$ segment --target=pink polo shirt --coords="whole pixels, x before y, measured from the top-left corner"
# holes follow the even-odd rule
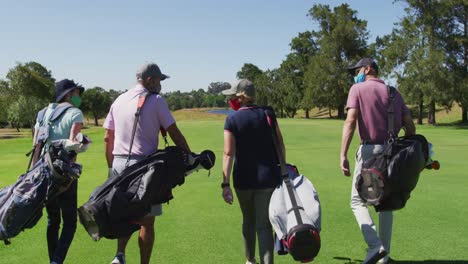
[[[381,141],[389,139],[388,126],[388,115],[387,111],[388,107],[388,92],[387,87],[383,81],[379,79],[373,78],[365,81],[365,82],[354,84],[350,89],[346,106],[346,109],[353,108],[359,110],[358,121],[358,129],[361,140],[372,140]],[[402,126],[402,117],[411,113],[405,104],[399,92],[395,92],[394,109],[394,133],[397,135]]]
[[[175,121],[164,99],[159,95],[150,95],[147,99],[142,109],[136,130],[135,137],[132,149],[132,155],[148,155],[157,150],[158,146],[160,127],[167,128],[176,122]],[[115,137],[113,155],[128,155],[131,139],[132,131],[139,95],[145,91],[145,88],[139,84],[134,88],[129,90],[118,97],[112,105],[104,123],[103,127],[107,129],[114,130]]]

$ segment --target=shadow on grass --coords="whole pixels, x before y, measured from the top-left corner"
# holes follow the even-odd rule
[[[468,264],[468,260],[397,260],[393,259],[388,263],[409,264]],[[343,261],[344,264],[358,264],[362,263],[363,260],[356,259],[352,259],[348,257],[334,257],[335,260],[339,260]]]

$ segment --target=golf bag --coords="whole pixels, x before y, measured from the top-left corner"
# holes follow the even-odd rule
[[[215,156],[212,151],[206,150],[199,155],[194,154],[184,155],[181,149],[177,147],[167,147],[163,150],[157,151],[144,159],[126,168],[118,175],[110,178],[93,192],[89,200],[82,206],[78,210],[80,221],[90,236],[96,241],[103,237],[111,239],[128,236],[141,228],[135,222],[143,217],[149,212],[152,205],[165,203],[172,199],[172,189],[184,183],[185,176],[202,168],[209,170],[214,166]]]
[[[424,136],[420,135],[412,135],[412,136],[396,138],[386,145],[384,151],[364,163],[360,175],[357,176],[356,185],[357,190],[361,198],[369,205],[373,205],[377,211],[388,211],[402,209],[405,205],[410,196],[411,191],[415,188],[418,182],[420,173],[426,166],[429,160],[428,143]]]
[[[394,114],[393,104],[395,93],[395,88],[389,86],[388,130],[390,137],[382,153],[376,155],[362,164],[361,173],[357,176],[356,183],[356,188],[360,196],[367,205],[373,205],[377,211],[390,211],[402,209],[405,205],[410,196],[411,191],[415,188],[418,182],[420,173],[424,168],[433,168],[438,169],[439,163],[431,159],[430,150],[431,146],[427,141],[425,137],[421,135],[414,135],[395,138],[393,130]]]
[[[10,244],[9,239],[17,235],[25,229],[34,227],[41,217],[43,208],[47,202],[66,190],[70,182],[77,179],[81,173],[81,165],[74,163],[70,163],[70,157],[68,152],[61,146],[56,146],[52,145],[39,159],[28,172],[20,176],[15,183],[0,190],[0,240],[4,240],[5,244]]]
[[[290,164],[286,164],[289,179],[291,182],[292,192],[290,195],[287,184],[283,181],[281,185],[276,188],[272,195],[270,202],[269,211],[270,221],[278,239],[277,250],[278,254],[286,254],[289,252],[297,261],[310,261],[317,255],[320,248],[321,210],[318,195],[313,185],[304,175],[300,175],[296,167]],[[294,194],[298,216],[294,210],[293,201],[289,196]]]
[[[321,246],[321,242],[319,233],[321,228],[321,215],[320,204],[317,193],[313,185],[307,178],[300,174],[295,166],[285,163],[282,152],[279,146],[279,139],[276,130],[277,125],[276,120],[271,112],[267,110],[265,112],[268,118],[273,135],[273,141],[280,163],[283,181],[281,185],[276,188],[271,197],[269,208],[269,215],[270,221],[275,232],[285,249],[281,249],[278,253],[283,254],[287,252],[297,261],[306,262],[312,261],[317,255]]]

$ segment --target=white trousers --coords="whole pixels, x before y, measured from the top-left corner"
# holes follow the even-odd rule
[[[380,212],[379,215],[379,233],[377,234],[375,225],[370,215],[368,208],[360,197],[355,185],[357,176],[360,174],[363,162],[369,159],[374,155],[382,152],[384,148],[384,145],[360,145],[360,146],[356,154],[356,161],[352,184],[351,197],[351,208],[354,214],[363,235],[365,241],[369,248],[373,248],[383,246],[389,255],[390,249],[392,231],[393,215],[392,211]]]

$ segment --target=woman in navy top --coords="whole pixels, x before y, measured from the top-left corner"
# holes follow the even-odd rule
[[[281,183],[281,174],[273,143],[271,128],[266,118],[265,109],[274,113],[272,107],[255,105],[255,88],[251,81],[243,79],[221,93],[229,97],[229,102],[234,112],[227,117],[224,127],[224,142],[222,195],[226,203],[232,204],[233,198],[230,183],[230,175],[233,166],[233,184],[243,217],[242,231],[244,242],[244,247],[247,264],[256,263],[255,254],[256,235],[258,235],[260,259],[260,263],[273,263],[273,248],[274,244],[273,233],[269,219],[268,212],[270,198],[274,188]],[[285,154],[282,136],[278,127],[275,127],[280,138],[280,146]]]

